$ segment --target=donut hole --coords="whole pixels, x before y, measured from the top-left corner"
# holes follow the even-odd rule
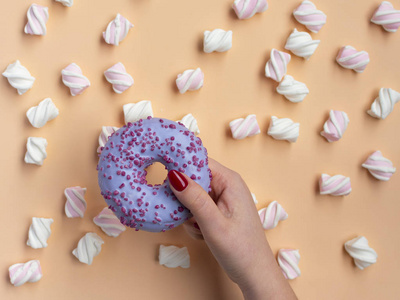
[[[145,168],[146,176],[146,181],[148,185],[162,185],[165,181],[167,177],[168,172],[166,168],[162,163],[158,162],[154,162],[154,163]]]

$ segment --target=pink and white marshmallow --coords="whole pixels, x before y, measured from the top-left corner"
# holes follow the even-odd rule
[[[283,276],[284,275],[286,279],[290,279],[291,280],[296,278],[300,276],[301,274],[300,268],[298,266],[300,259],[300,257],[299,250],[289,249],[280,249],[278,253],[278,263],[283,272]]]
[[[200,89],[203,86],[204,82],[204,74],[199,67],[198,69],[192,69],[186,70],[181,74],[178,75],[176,80],[176,84],[178,89],[181,94],[183,94],[187,91],[192,91]]]
[[[300,23],[306,26],[307,29],[317,34],[326,23],[327,17],[322,11],[318,10],[314,4],[310,1],[305,0],[294,10],[293,14],[296,20]]]
[[[368,158],[362,165],[362,167],[366,168],[370,173],[372,176],[379,180],[384,181],[388,181],[396,171],[396,168],[394,167],[392,162],[388,159],[384,157],[380,151],[376,151],[368,157]]]
[[[126,228],[120,221],[112,211],[107,207],[105,207],[93,220],[94,223],[101,228],[103,232],[112,237],[117,237],[123,232],[127,229]]]
[[[15,286],[20,286],[27,282],[35,282],[39,281],[42,277],[42,272],[39,260],[32,260],[25,263],[18,263],[13,265],[9,267],[9,276],[11,284]]]
[[[79,186],[75,186],[77,187],[70,187],[65,189],[64,194],[66,198],[65,209],[65,214],[66,214],[68,218],[74,218],[79,217],[83,218],[84,214],[86,210],[87,206],[86,199],[85,201],[84,196],[86,192],[86,188],[83,188]]]
[[[383,1],[374,13],[371,19],[371,22],[375,24],[380,25],[388,32],[396,32],[400,26],[400,10],[395,10],[392,4],[393,3],[391,3],[387,1]]]
[[[121,41],[126,37],[130,29],[134,27],[134,25],[132,24],[125,18],[119,14],[117,14],[116,18],[108,24],[107,28],[105,32],[103,32],[103,37],[106,43],[109,44],[118,46]]]
[[[134,84],[134,81],[131,75],[126,72],[125,66],[121,63],[119,62],[104,72],[105,77],[108,82],[112,84],[113,89],[115,93],[120,94],[127,90],[129,88]]]
[[[27,13],[27,17],[28,21],[25,27],[24,26],[24,31],[26,34],[35,35],[46,35],[47,30],[46,28],[46,24],[49,18],[48,7],[41,6],[36,4],[32,4],[29,8]]]
[[[250,115],[249,115],[245,118],[241,118],[231,121],[229,125],[234,139],[242,139],[256,135],[260,133],[260,129],[256,118],[256,115],[252,114]]]
[[[98,139],[99,143],[99,145],[96,152],[100,154],[102,149],[105,145],[112,134],[119,129],[118,127],[108,126],[102,126],[102,129]]]
[[[320,193],[321,195],[344,196],[349,195],[352,190],[351,185],[350,178],[342,175],[337,175],[331,176],[326,174],[322,174],[319,181]]]
[[[370,61],[369,54],[365,51],[357,51],[354,47],[350,46],[345,46],[340,49],[338,54],[336,58],[337,63],[344,68],[349,69],[351,69],[359,73],[361,73],[365,70],[367,66]]]
[[[271,50],[270,58],[265,67],[265,76],[274,80],[278,82],[280,82],[286,74],[287,72],[287,66],[291,59],[291,55],[285,52],[279,51],[275,49]]]
[[[90,81],[82,74],[82,70],[81,69],[77,64],[73,63],[69,65],[61,71],[62,76],[62,80],[63,82],[70,90],[71,95],[74,96],[82,94],[90,85]]]
[[[280,221],[285,221],[288,217],[288,215],[281,205],[276,201],[272,201],[268,206],[268,207],[260,209],[258,212],[260,219],[264,229],[268,230],[272,229],[276,227]]]
[[[266,0],[235,0],[233,4],[233,8],[236,14],[239,19],[248,19],[252,17],[257,13],[261,13],[267,10],[268,9],[268,5]]]
[[[333,142],[337,141],[341,139],[348,126],[349,122],[349,120],[348,116],[345,112],[341,111],[331,110],[329,114],[329,118],[325,123],[321,135],[326,138],[328,142]]]

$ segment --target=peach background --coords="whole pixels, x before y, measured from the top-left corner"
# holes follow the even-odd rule
[[[104,206],[97,184],[96,152],[98,133],[102,125],[122,126],[122,104],[150,99],[156,116],[175,120],[190,112],[198,119],[202,138],[212,157],[240,173],[257,196],[259,209],[276,198],[289,213],[289,219],[266,234],[275,253],[285,247],[300,249],[302,276],[290,283],[300,299],[398,299],[400,232],[399,204],[400,175],[396,174],[388,183],[375,181],[360,165],[374,150],[381,150],[396,166],[400,167],[398,130],[400,123],[400,106],[384,122],[370,117],[365,113],[382,86],[400,90],[400,33],[390,34],[368,22],[379,0],[338,1],[316,0],[316,5],[328,15],[328,22],[318,34],[312,35],[322,42],[309,62],[294,56],[289,66],[289,74],[308,85],[311,92],[302,104],[293,104],[275,92],[276,83],[264,77],[264,66],[273,47],[283,50],[286,39],[294,27],[304,30],[290,15],[300,0],[271,1],[267,12],[244,21],[238,20],[231,9],[232,0],[152,0],[76,1],[70,9],[49,0],[37,0],[38,4],[49,6],[48,34],[43,38],[22,34],[30,1],[4,1],[0,21],[0,69],[17,59],[37,78],[32,90],[19,97],[4,78],[0,80],[0,124],[3,136],[1,155],[2,208],[0,212],[0,269],[3,275],[0,281],[0,298],[5,299],[114,299],[127,296],[148,299],[241,299],[241,293],[221,270],[203,242],[191,240],[181,227],[163,234],[128,231],[116,239],[106,236],[91,220]],[[378,263],[363,271],[358,270],[343,249],[343,243],[358,235],[365,235],[379,255]],[[40,282],[15,288],[8,281],[8,267],[13,264],[39,258],[45,275]],[[317,179],[322,172],[351,176],[353,190],[352,194],[344,199],[317,195]],[[363,75],[342,69],[334,61],[339,47],[349,44],[370,53],[371,61]],[[329,144],[319,134],[330,109],[346,110],[352,122],[341,142]],[[157,257],[159,244],[174,244],[189,247],[192,265],[190,269],[168,269],[158,265]],[[80,263],[71,254],[79,239],[88,231],[97,232],[105,241],[102,251],[91,267]],[[294,144],[274,140],[266,134],[271,115],[291,118],[301,124],[300,139]],[[78,63],[93,85],[81,96],[71,97],[60,79],[60,70],[71,62]],[[205,54],[201,51],[203,31],[216,28],[233,29],[233,48],[226,53]],[[25,116],[26,110],[46,97],[51,97],[61,112],[59,117],[40,129],[32,128]],[[64,214],[64,188],[75,185],[86,186],[88,209],[83,219],[68,219]],[[32,216],[54,218],[48,248],[35,250],[25,245]],[[103,43],[101,33],[119,11],[136,25],[118,48]],[[102,72],[118,61],[122,61],[135,80],[135,86],[122,95],[115,95]],[[232,140],[228,126],[229,121],[255,112],[263,134],[241,141]],[[179,95],[173,80],[183,70],[198,66],[205,72],[205,85],[200,91]],[[41,168],[23,163],[26,139],[30,136],[40,136],[48,139],[48,157]]]

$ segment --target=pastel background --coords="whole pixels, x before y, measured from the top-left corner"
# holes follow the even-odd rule
[[[106,235],[91,221],[105,205],[99,192],[95,167],[98,134],[102,125],[123,126],[122,105],[146,99],[152,101],[155,116],[176,120],[190,112],[197,118],[202,138],[212,157],[241,174],[257,197],[259,209],[277,199],[289,214],[288,219],[266,234],[275,254],[281,248],[300,248],[302,276],[290,283],[300,299],[399,299],[400,174],[395,174],[389,182],[378,182],[360,165],[373,151],[380,150],[400,168],[398,129],[400,125],[400,106],[384,121],[371,118],[366,112],[382,86],[400,90],[400,32],[389,33],[368,21],[380,0],[315,0],[316,6],[328,15],[327,23],[318,34],[311,34],[322,43],[309,61],[293,56],[287,71],[296,79],[307,84],[310,93],[302,104],[293,104],[275,92],[276,83],[264,77],[264,67],[272,47],[282,50],[292,29],[306,30],[292,18],[291,12],[301,3],[297,0],[269,0],[269,10],[248,20],[238,20],[231,8],[233,0],[152,0],[76,1],[70,9],[50,0],[37,0],[37,4],[49,6],[48,34],[42,37],[24,35],[26,13],[31,1],[4,1],[0,21],[0,70],[18,58],[36,78],[33,89],[20,97],[4,77],[0,81],[0,124],[3,140],[1,149],[0,272],[0,299],[114,299],[125,297],[148,299],[241,299],[240,291],[221,270],[203,242],[192,240],[181,227],[163,234],[127,231],[115,239]],[[378,263],[361,272],[343,249],[343,242],[364,234],[378,254]],[[40,259],[44,276],[40,282],[15,288],[8,281],[8,266],[31,259]],[[344,199],[317,195],[317,181],[321,173],[351,176],[353,192]],[[342,140],[331,145],[319,135],[330,109],[345,110],[349,115],[350,125]],[[168,269],[158,265],[157,257],[159,244],[187,246],[191,256],[191,269]],[[105,241],[102,251],[91,266],[83,265],[70,253],[87,231],[97,232]],[[363,75],[341,68],[335,62],[337,51],[346,44],[369,52],[371,61]],[[271,115],[290,118],[301,124],[299,140],[294,144],[273,140],[266,133]],[[68,219],[64,213],[64,188],[77,185],[87,187],[88,209],[83,219]],[[216,28],[233,30],[233,48],[225,53],[202,53],[202,31]],[[25,245],[32,216],[53,218],[52,232],[46,249],[35,250]],[[91,87],[80,96],[72,97],[61,81],[60,70],[72,62],[77,63],[91,82]],[[41,129],[34,129],[26,119],[25,112],[46,97],[51,97],[61,114]],[[102,32],[118,12],[136,25],[119,47],[104,44]],[[135,85],[122,95],[115,94],[103,75],[104,71],[120,60],[135,79]],[[229,121],[255,112],[262,131],[260,135],[239,141],[230,138]],[[176,75],[186,69],[199,67],[205,72],[205,84],[201,90],[180,95],[174,84]],[[26,140],[30,135],[48,139],[48,157],[41,168],[23,163]],[[393,1],[394,6],[400,9],[400,2]]]

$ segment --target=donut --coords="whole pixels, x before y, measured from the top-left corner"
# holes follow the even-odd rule
[[[208,166],[208,159],[207,150],[203,145],[201,139],[197,137],[182,124],[165,119],[149,117],[126,125],[113,133],[101,151],[97,168],[98,174],[98,180],[102,195],[109,207],[124,225],[139,230],[154,232],[164,232],[178,226],[192,217],[190,211],[179,202],[170,188],[167,177],[162,184],[152,185],[146,182],[146,168],[156,162],[162,163],[168,171],[175,170],[184,173],[207,191],[210,191],[211,172]]]

